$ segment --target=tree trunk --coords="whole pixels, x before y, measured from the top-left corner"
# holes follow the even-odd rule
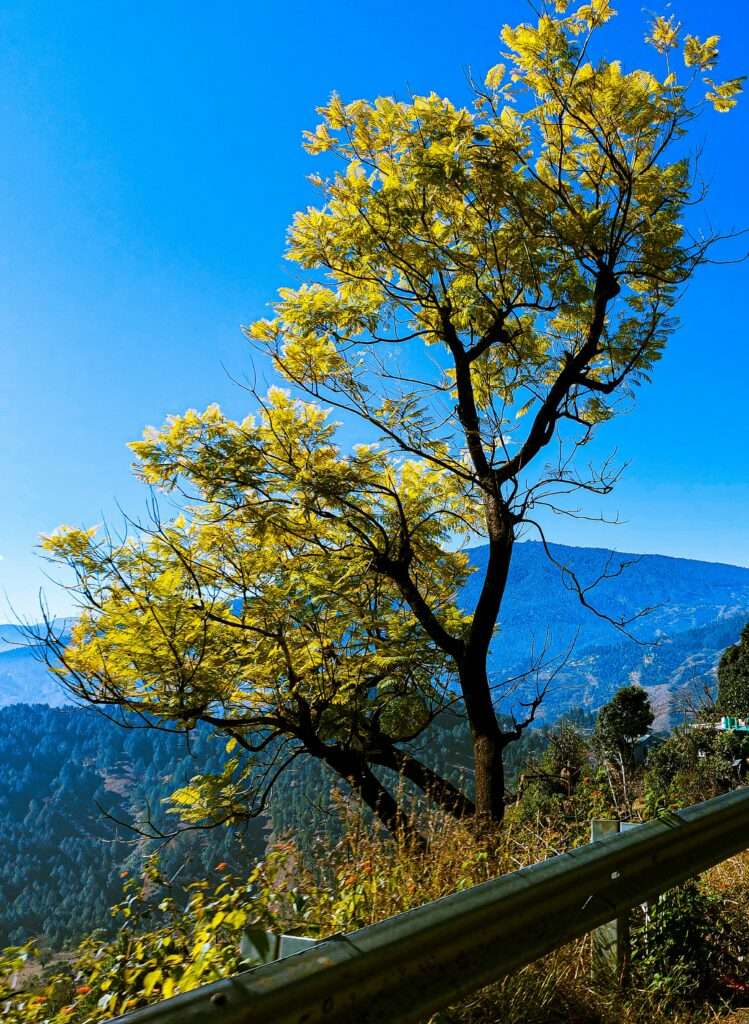
[[[490,541],[486,574],[475,610],[464,653],[459,666],[459,678],[473,739],[475,774],[475,798],[477,827],[481,832],[502,822],[505,806],[503,752],[505,744],[497,717],[487,671],[488,655],[508,577],[514,539],[513,525],[506,505],[498,494],[487,495],[485,506],[487,527]]]
[[[475,813],[477,829],[483,831],[500,824],[503,818],[505,805],[503,756],[504,743],[493,702],[484,660],[483,664],[476,665],[473,671],[466,665],[461,672],[460,681],[472,734],[474,763],[475,799]]]
[[[503,747],[498,735],[475,734],[473,738],[475,769],[475,798],[477,831],[486,831],[502,822],[505,809],[505,785],[503,755]]]
[[[420,850],[426,849],[426,841],[414,826],[409,817],[388,790],[378,780],[364,759],[346,752],[328,751],[324,759],[329,766],[346,780],[359,797],[371,810],[393,836],[402,836]]]
[[[457,787],[409,753],[393,747],[371,757],[372,761],[401,775],[416,786],[442,810],[456,818],[471,817],[475,812],[475,805]]]

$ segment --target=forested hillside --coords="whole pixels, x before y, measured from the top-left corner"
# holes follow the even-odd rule
[[[38,935],[55,948],[96,928],[106,928],[110,922],[108,909],[120,894],[123,871],[140,869],[144,852],[155,847],[107,819],[105,812],[127,823],[142,819],[149,809],[162,827],[174,829],[174,817],[165,815],[161,800],[198,771],[218,770],[225,757],[223,744],[212,740],[207,731],[195,731],[188,749],[183,738],[163,731],[122,728],[91,710],[19,705],[0,710],[0,947]],[[260,848],[260,823],[240,840],[227,829],[186,833],[162,849],[165,872],[180,871],[180,878],[207,877],[216,863],[225,860],[240,868]]]
[[[20,705],[0,709],[0,915],[0,948],[40,935],[51,948],[60,948],[93,929],[109,927],[108,908],[118,899],[125,871],[140,872],[144,854],[162,844],[146,841],[107,817],[134,824],[149,812],[165,831],[174,829],[176,823],[161,801],[197,773],[219,772],[227,757],[224,743],[202,728],[191,733],[189,749],[183,738],[163,731],[138,728],[125,729],[92,710]],[[210,876],[218,863],[226,862],[238,872],[263,851],[267,835],[291,835],[306,849],[315,835],[336,836],[340,821],[331,805],[331,793],[338,782],[320,762],[302,758],[277,782],[268,815],[239,832],[224,827],[188,832],[161,847],[161,863],[166,877],[179,872],[180,882]],[[445,774],[471,789],[469,740],[465,722],[456,719],[437,724],[421,742],[422,754]],[[526,761],[546,748],[547,730],[532,730],[511,748],[507,774],[511,785]],[[593,719],[577,716],[581,724],[590,728]]]

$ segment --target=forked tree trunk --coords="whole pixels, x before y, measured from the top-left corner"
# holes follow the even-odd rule
[[[345,779],[358,796],[370,809],[392,835],[401,836],[419,850],[425,850],[427,846],[426,840],[413,824],[409,816],[385,786],[381,784],[365,760],[346,753],[330,752],[324,759],[333,770]]]

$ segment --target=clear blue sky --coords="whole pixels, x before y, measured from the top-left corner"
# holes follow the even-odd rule
[[[480,75],[497,60],[499,26],[529,16],[524,2],[479,2],[464,6],[440,0],[314,4],[165,0],[156,3],[11,0],[0,7],[0,108],[0,332],[3,356],[0,377],[0,588],[19,611],[32,614],[43,577],[34,550],[39,533],[64,522],[85,525],[116,516],[116,501],[136,513],[143,508],[143,492],[131,479],[127,442],[169,414],[217,401],[233,416],[247,412],[247,396],[229,379],[249,372],[249,353],[239,328],[261,314],[289,273],[282,260],[284,232],[294,210],[312,198],[305,178],[316,166],[300,149],[301,131],[316,124],[314,109],[336,88],[346,99],[433,90],[466,102],[466,67]],[[749,564],[749,502],[747,305],[749,266],[705,269],[681,306],[683,325],[632,414],[605,428],[600,450],[616,447],[632,463],[625,481],[603,510],[627,521],[616,529],[565,523],[551,524],[554,540]],[[749,103],[748,99],[732,117],[708,116],[700,123],[695,140],[704,145],[703,172],[713,188],[708,211],[716,227],[749,226]],[[722,34],[725,75],[749,71],[743,8],[737,0],[711,5],[684,0],[677,11],[692,32]],[[624,13],[609,37],[631,62],[642,59],[641,4],[620,0]],[[51,592],[52,609],[65,609]]]

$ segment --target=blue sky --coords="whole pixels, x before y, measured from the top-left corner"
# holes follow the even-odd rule
[[[347,99],[433,90],[467,102],[466,68],[480,75],[499,58],[498,27],[529,16],[526,3],[477,2],[463,9],[445,0],[340,4],[230,2],[60,3],[21,0],[1,5],[0,109],[0,331],[3,359],[0,375],[0,589],[20,613],[33,614],[43,569],[34,551],[39,534],[63,522],[86,525],[116,516],[117,502],[133,513],[143,509],[143,490],[131,480],[127,442],[169,414],[217,401],[233,416],[248,411],[248,397],[231,379],[248,375],[250,353],[239,326],[263,315],[278,286],[295,280],[282,260],[284,233],[293,211],[313,198],[305,177],[316,165],[300,148],[301,131],[316,124],[314,109],[335,88]],[[599,449],[617,448],[630,465],[626,478],[601,510],[625,520],[618,528],[563,521],[550,524],[554,540],[749,564],[749,456],[747,448],[749,353],[744,325],[749,266],[707,267],[689,289],[681,308],[682,326],[633,412],[605,428]],[[749,113],[749,100],[732,116],[706,115],[695,128],[695,143],[704,146],[702,170],[712,190],[705,215],[719,228],[749,226],[746,180]],[[688,0],[674,8],[691,32],[722,34],[725,75],[746,72],[741,6],[735,1],[710,6]],[[620,0],[624,13],[609,34],[612,46],[631,63],[642,59],[642,7]],[[66,610],[64,600],[49,590],[53,610]]]

